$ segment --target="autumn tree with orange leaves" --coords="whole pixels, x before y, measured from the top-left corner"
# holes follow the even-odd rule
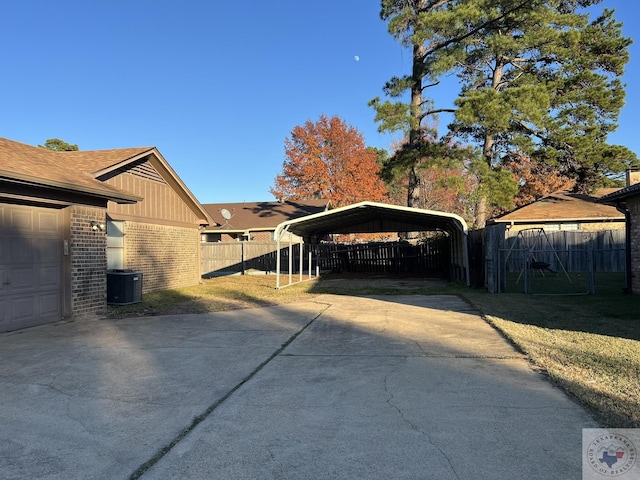
[[[379,167],[375,150],[366,148],[363,136],[359,131],[336,116],[329,118],[322,114],[317,122],[308,121],[302,126],[296,126],[285,141],[285,160],[283,164],[282,173],[276,176],[274,185],[270,192],[280,200],[298,200],[325,199],[330,200],[336,207],[364,201],[384,201],[386,197],[386,188],[379,174]]]
[[[504,167],[512,172],[518,184],[518,191],[514,201],[514,206],[519,207],[533,202],[552,193],[562,190],[571,190],[575,184],[575,180],[563,175],[558,168],[543,162],[534,160],[529,156],[523,153],[514,153],[506,158],[503,162]]]

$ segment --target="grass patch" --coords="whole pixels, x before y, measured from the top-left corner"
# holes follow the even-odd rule
[[[261,307],[292,302],[306,298],[315,281],[301,283],[282,290],[276,290],[276,275],[235,275],[203,279],[200,285],[175,289],[151,292],[142,295],[142,301],[136,304],[117,306],[108,306],[107,311],[107,318],[124,318],[131,317],[213,312],[245,308]]]
[[[294,285],[282,290],[275,290],[276,275],[248,275],[211,278],[196,286],[144,294],[141,303],[127,306],[109,306],[107,316],[111,318],[188,313],[199,313],[282,304],[311,299],[322,293],[357,295],[382,294],[453,294],[461,296],[478,308],[489,322],[526,354],[534,365],[548,374],[551,380],[591,410],[602,426],[623,428],[640,427],[640,307],[640,296],[622,294],[619,285],[595,295],[567,296],[538,296],[515,293],[491,294],[458,284],[425,283],[418,285],[402,285],[402,279],[379,285],[366,279],[326,277]]]

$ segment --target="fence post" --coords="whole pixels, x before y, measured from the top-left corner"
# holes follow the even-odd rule
[[[595,272],[594,263],[595,265],[594,253],[595,253],[593,249],[590,249],[587,256],[589,275],[589,281],[588,290],[590,294],[595,294]]]
[[[241,241],[241,274],[244,275],[245,275],[245,245],[244,241]]]

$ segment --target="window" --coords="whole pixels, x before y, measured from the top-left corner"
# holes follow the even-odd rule
[[[201,242],[220,242],[221,240],[221,234],[217,233],[202,233],[201,236]]]
[[[120,269],[124,269],[124,221],[117,221],[107,220],[107,270]]]
[[[567,223],[562,225],[562,230],[569,231],[576,231],[580,229],[579,226],[579,224],[575,223]]]

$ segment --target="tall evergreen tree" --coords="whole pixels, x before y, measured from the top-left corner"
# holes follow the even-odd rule
[[[620,23],[615,20],[612,10],[605,9],[600,16],[591,21],[584,8],[593,6],[601,0],[382,0],[381,18],[387,21],[390,33],[414,52],[412,75],[393,79],[385,86],[385,93],[398,98],[411,91],[411,103],[373,100],[382,129],[397,128],[402,120],[413,127],[415,136],[426,118],[443,111],[454,113],[449,133],[478,145],[483,161],[474,166],[483,186],[484,197],[491,203],[505,202],[516,191],[501,163],[514,154],[526,154],[532,158],[558,167],[561,173],[575,179],[577,189],[586,190],[593,189],[604,175],[620,171],[637,159],[626,147],[607,145],[607,135],[615,129],[618,116],[624,102],[624,87],[619,79],[628,60],[628,50],[631,40],[622,36]],[[452,74],[459,78],[460,88],[453,110],[439,110],[421,97],[418,110],[414,94],[436,86],[443,77]]]

